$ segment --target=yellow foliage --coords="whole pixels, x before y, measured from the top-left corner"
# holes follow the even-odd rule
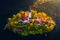
[[[47,20],[51,17],[47,16],[43,19]]]
[[[49,27],[52,31],[54,27],[54,26],[52,23],[51,26]]]
[[[16,15],[14,13],[13,18],[16,19]]]
[[[16,17],[16,15],[13,15],[13,17]]]
[[[40,12],[39,11],[38,16],[41,16],[42,13]]]
[[[34,23],[30,23],[31,27],[33,24]]]
[[[34,18],[37,18],[35,17],[39,15],[37,14],[36,12],[34,15]]]
[[[13,25],[15,24],[12,22],[10,22],[11,27]]]
[[[55,25],[56,25],[54,21],[51,19],[50,22]]]
[[[8,21],[11,21],[11,18],[8,18]]]
[[[19,13],[18,13],[15,15],[19,18],[21,18],[21,14]]]
[[[42,12],[42,16],[46,17],[48,15],[46,13]]]
[[[37,11],[35,10],[31,10],[32,13],[37,13]]]
[[[14,24],[17,24],[19,22],[15,21],[14,20]]]

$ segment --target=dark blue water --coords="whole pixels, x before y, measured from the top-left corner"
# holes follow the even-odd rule
[[[27,10],[29,6],[30,5],[33,3],[32,0],[0,0],[0,40],[60,40],[60,26],[59,26],[60,25],[60,17],[56,17],[55,21],[56,20],[57,25],[56,25],[55,29],[52,31],[51,32],[47,33],[47,37],[45,36],[45,34],[42,35],[35,35],[34,37],[33,35],[30,35],[26,37],[23,37],[17,34],[14,34],[14,33],[7,30],[4,30],[4,28],[7,22],[7,18],[12,16],[13,14],[15,14],[20,11],[19,10]],[[56,10],[59,11],[59,10]],[[59,9],[59,8],[58,9]]]

